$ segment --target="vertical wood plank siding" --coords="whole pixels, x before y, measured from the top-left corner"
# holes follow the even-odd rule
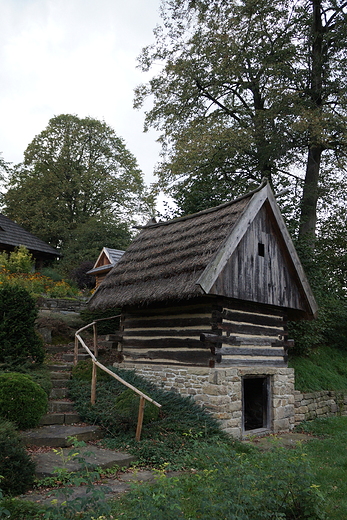
[[[288,259],[285,245],[274,221],[269,218],[265,205],[261,209],[225,266],[211,290],[211,294],[221,295],[242,300],[259,302],[274,306],[305,310],[305,301],[303,296],[298,290],[299,285],[294,270],[290,269],[291,263]]]

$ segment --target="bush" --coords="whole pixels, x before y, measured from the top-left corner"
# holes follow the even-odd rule
[[[0,374],[0,416],[17,424],[18,427],[24,429],[37,426],[41,418],[46,412],[48,399],[45,391],[27,375],[14,372]]]
[[[128,423],[130,428],[137,425],[140,400],[140,396],[130,389],[128,389],[123,392],[115,399],[115,403],[114,407],[117,414],[119,414],[122,419],[122,423]],[[152,403],[146,401],[144,411],[143,424],[147,424],[158,419],[159,415],[159,408]],[[140,389],[143,393],[146,392]]]
[[[18,495],[24,493],[34,485],[34,479],[35,465],[27,453],[15,428],[11,422],[0,419],[0,474],[3,478],[0,483],[2,491],[7,495]]]
[[[50,267],[44,267],[44,268],[40,270],[40,274],[45,277],[48,278],[49,278],[55,282],[59,282],[63,280],[64,278],[59,272],[54,269]]]
[[[119,315],[120,313],[120,309],[110,309],[102,311],[91,311],[87,309],[81,311],[80,315],[86,325],[93,322],[97,320]],[[107,334],[114,334],[119,328],[120,317],[117,318],[103,321],[97,322],[97,328],[98,334],[106,335]]]
[[[7,497],[0,501],[0,506],[7,510],[10,514],[10,520],[38,520],[43,518],[43,509],[42,505],[26,500],[15,498],[11,498]]]
[[[33,269],[34,265],[34,259],[25,246],[20,246],[12,252],[9,255],[5,252],[0,253],[0,266],[4,269],[11,273],[31,273]]]
[[[70,277],[80,290],[87,289],[93,289],[95,286],[95,277],[86,273],[94,268],[94,263],[90,261],[84,261],[77,267],[70,272]]]
[[[0,325],[0,362],[12,360],[19,364],[29,360],[40,363],[44,360],[43,342],[35,330],[35,320],[37,316],[37,310],[34,300],[26,289],[4,285],[0,292],[0,314],[1,318]]]
[[[72,375],[74,379],[81,381],[86,381],[90,382],[92,377],[92,366],[93,364],[91,359],[85,359],[87,360],[82,360],[77,363],[72,369]],[[97,380],[104,379],[108,379],[111,377],[107,373],[98,367],[97,368]]]

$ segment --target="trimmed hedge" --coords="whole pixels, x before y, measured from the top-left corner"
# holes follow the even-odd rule
[[[31,428],[37,426],[42,416],[46,413],[47,409],[48,398],[45,391],[27,375],[15,372],[9,372],[7,373],[0,373],[0,416],[17,424],[18,427],[22,429]]]

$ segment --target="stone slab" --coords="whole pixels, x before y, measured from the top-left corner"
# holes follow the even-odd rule
[[[109,478],[104,484],[94,486],[98,489],[105,491],[106,495],[106,499],[112,499],[129,490],[132,482],[151,482],[155,481],[156,476],[154,472],[148,471],[137,471],[134,473],[125,473],[120,475],[116,478]],[[39,504],[51,505],[53,500],[57,500],[59,504],[67,498],[58,490],[51,490],[45,492],[32,494],[20,495],[22,499],[33,501]],[[69,496],[69,500],[73,500],[79,497],[85,497],[87,491],[86,486],[82,486],[69,488],[71,495]],[[181,472],[167,472],[166,474],[169,478],[181,474]]]
[[[88,441],[100,439],[103,435],[100,427],[94,425],[84,426],[49,425],[34,429],[21,432],[22,439],[26,445],[57,447],[68,447],[72,443],[67,439],[70,437],[75,437],[80,441]]]
[[[100,467],[104,469],[116,466],[120,468],[129,467],[132,462],[135,461],[135,457],[126,453],[103,449],[96,446],[86,446],[72,451],[76,454],[72,460],[68,460],[70,454],[73,448],[62,448],[59,450],[52,450],[48,452],[33,454],[33,458],[36,464],[36,474],[38,478],[43,478],[53,476],[55,468],[64,468],[69,472],[74,472],[81,469],[81,465],[76,458],[83,457],[86,463],[91,465]]]

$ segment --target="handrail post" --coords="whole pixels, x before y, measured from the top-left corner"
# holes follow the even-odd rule
[[[97,359],[98,353],[97,336],[97,324],[95,321],[93,324],[93,341],[94,355]]]
[[[96,393],[97,371],[97,367],[93,360],[92,367],[92,371],[91,392],[91,404],[95,406],[96,398]],[[96,359],[98,354],[97,337],[97,324],[95,321],[93,324],[93,343],[94,355]]]
[[[113,372],[98,361],[96,357],[98,352],[97,337],[97,326],[96,322],[93,322],[79,329],[75,334],[75,340],[74,363],[76,366],[78,359],[78,352],[79,342],[92,359],[92,377],[91,400],[92,405],[94,405],[96,400],[96,391],[97,367],[100,367],[104,371],[140,396],[139,410],[138,415],[138,420],[136,432],[136,440],[139,441],[141,436],[144,414],[144,409],[146,400],[161,408],[161,405],[151,398]],[[93,338],[94,352],[93,354],[80,335],[80,333],[93,325]],[[101,321],[112,319],[120,316],[112,316],[114,317],[104,318],[95,321]]]
[[[79,342],[77,337],[75,335],[75,339],[74,354],[74,358],[73,362],[74,366],[76,366],[78,361],[78,350]]]
[[[93,359],[92,361],[92,372],[91,391],[91,404],[94,405],[95,405],[96,399],[96,385],[97,371],[97,367]]]
[[[144,414],[145,400],[143,396],[140,396],[139,411],[138,416],[138,420],[136,434],[136,441],[139,441],[141,436],[142,427]]]

